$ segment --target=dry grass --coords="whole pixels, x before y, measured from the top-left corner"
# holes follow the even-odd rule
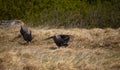
[[[100,29],[96,28],[92,29],[75,29],[47,29],[33,28],[29,28],[32,30],[34,37],[33,42],[28,45],[23,45],[24,41],[22,38],[19,38],[15,39],[19,33],[19,27],[7,27],[9,28],[0,27],[0,70],[119,70],[120,68],[120,29],[109,29],[111,28],[104,29]],[[64,48],[57,49],[56,45],[53,42],[53,40],[46,41],[42,41],[43,39],[53,35],[55,34],[69,34],[73,35],[69,43],[69,46],[66,48],[62,47]]]

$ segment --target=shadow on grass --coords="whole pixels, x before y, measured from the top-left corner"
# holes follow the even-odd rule
[[[49,49],[53,50],[57,49],[57,47],[50,47]]]
[[[17,42],[21,45],[29,45],[29,43],[25,42]]]

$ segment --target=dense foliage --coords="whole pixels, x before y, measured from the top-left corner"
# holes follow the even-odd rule
[[[46,25],[60,27],[62,26],[67,27],[86,27],[84,28],[98,27],[102,28],[107,27],[111,27],[115,28],[120,27],[120,0],[0,0],[0,20],[7,19],[20,19],[27,23],[27,24],[32,25]]]

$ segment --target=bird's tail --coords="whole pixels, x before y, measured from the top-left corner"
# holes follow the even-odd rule
[[[45,39],[43,40],[48,40],[54,37],[55,36],[51,36]]]

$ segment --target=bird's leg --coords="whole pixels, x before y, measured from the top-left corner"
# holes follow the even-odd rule
[[[29,45],[29,42],[28,41],[23,44],[25,45]]]
[[[65,44],[65,49],[68,45],[69,44]]]
[[[29,40],[28,42],[27,40],[27,44],[30,44]]]

